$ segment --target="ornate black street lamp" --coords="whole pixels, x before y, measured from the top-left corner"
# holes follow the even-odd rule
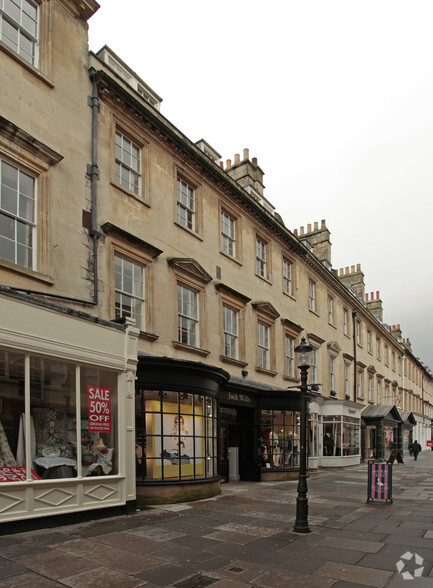
[[[298,533],[306,533],[310,532],[308,521],[307,474],[307,446],[308,402],[307,395],[308,387],[307,383],[308,375],[308,370],[311,365],[311,354],[313,350],[312,346],[307,343],[304,337],[303,337],[299,346],[294,349],[298,359],[298,367],[301,371],[301,382],[300,386],[301,398],[300,440],[300,463],[299,476],[297,490],[298,494],[296,504],[296,518],[293,530]],[[318,385],[312,384],[312,389],[318,389]]]

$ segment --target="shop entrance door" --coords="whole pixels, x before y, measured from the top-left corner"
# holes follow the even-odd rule
[[[219,474],[225,482],[233,481],[237,480],[242,481],[260,481],[260,466],[258,454],[258,430],[254,423],[254,409],[241,407],[231,408],[226,408],[222,405],[221,409],[220,428],[220,451]]]

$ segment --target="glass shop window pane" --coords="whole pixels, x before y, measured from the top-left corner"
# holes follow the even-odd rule
[[[80,384],[81,396],[81,446],[82,476],[102,476],[118,473],[118,433],[117,429],[118,407],[117,374],[106,370],[82,367],[81,372],[81,380]]]

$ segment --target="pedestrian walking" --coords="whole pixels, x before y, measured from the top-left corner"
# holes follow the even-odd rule
[[[417,460],[418,454],[422,450],[421,445],[417,442],[419,441],[415,440],[412,447],[413,455],[414,456],[414,460]]]

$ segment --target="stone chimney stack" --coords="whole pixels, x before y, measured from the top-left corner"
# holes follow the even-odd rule
[[[243,151],[243,160],[240,159],[240,154],[236,154],[234,157],[234,164],[229,158],[227,161],[227,165],[225,170],[230,176],[234,180],[244,189],[250,187],[261,196],[263,197],[264,193],[264,188],[263,179],[264,173],[258,165],[256,157],[249,159],[249,151],[246,147]]]
[[[398,342],[402,342],[402,331],[399,324],[395,325],[392,325],[390,329],[390,331],[392,335]]]
[[[356,267],[352,265],[349,271],[349,267],[344,268],[340,268],[338,273],[338,277],[342,284],[346,286],[350,286],[354,290],[356,297],[364,301],[365,297],[365,290],[364,275],[361,269],[361,265],[357,263]]]
[[[377,293],[371,292],[369,300],[369,293],[365,294],[365,299],[367,308],[371,313],[377,319],[381,322],[383,322],[383,305],[379,295],[379,291],[375,291]]]
[[[325,261],[331,267],[331,251],[330,232],[326,226],[326,221],[322,219],[320,227],[318,222],[314,222],[313,229],[311,224],[307,224],[307,233],[304,232],[304,227],[300,227],[299,233],[297,229],[293,231],[296,237],[299,235],[303,238],[305,238],[313,250],[314,255],[321,261]]]
[[[403,339],[403,343],[404,347],[410,351],[412,351],[412,346],[410,341],[409,338],[405,338],[407,339]]]

